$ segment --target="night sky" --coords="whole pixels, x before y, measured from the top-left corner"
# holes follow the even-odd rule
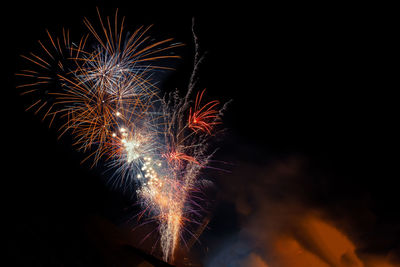
[[[72,148],[70,136],[58,138],[59,132],[33,113],[24,111],[31,102],[17,93],[15,73],[27,64],[19,55],[38,50],[37,40],[46,38],[45,29],[58,34],[64,26],[74,32],[84,31],[83,16],[96,21],[96,5],[106,15],[112,16],[117,8],[126,18],[126,26],[133,31],[137,26],[153,24],[152,32],[157,39],[171,37],[187,45],[177,51],[183,57],[175,63],[176,70],[163,74],[162,88],[166,91],[185,90],[192,69],[194,49],[190,24],[193,16],[201,50],[207,54],[199,73],[199,90],[207,88],[208,97],[225,102],[232,100],[224,118],[225,130],[212,145],[220,148],[215,155],[215,166],[225,171],[206,170],[203,174],[213,181],[209,202],[210,222],[188,257],[193,266],[323,266],[400,266],[399,160],[398,103],[398,48],[396,18],[390,7],[326,5],[322,6],[280,5],[217,5],[201,2],[188,6],[173,6],[133,1],[74,1],[64,2],[16,2],[3,8],[2,25],[2,99],[3,165],[2,184],[4,236],[10,262],[7,266],[136,266],[144,259],[158,263],[133,245],[137,239],[123,222],[129,218],[130,200],[106,188],[101,168],[90,169],[88,164],[80,164],[84,156]],[[350,248],[337,256],[332,246]],[[318,226],[325,230],[317,234]]]

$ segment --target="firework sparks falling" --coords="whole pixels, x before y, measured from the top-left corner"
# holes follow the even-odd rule
[[[206,103],[204,106],[200,107],[203,96],[205,90],[201,91],[203,92],[197,94],[194,109],[190,108],[189,115],[188,123],[188,127],[195,131],[199,130],[211,134],[212,126],[221,123],[215,120],[218,118],[218,112],[215,108],[220,102],[216,100]]]
[[[103,163],[114,172],[110,179],[110,185],[128,193],[132,187],[143,210],[138,217],[157,222],[163,259],[168,262],[173,262],[176,248],[184,242],[183,235],[188,223],[200,223],[193,219],[193,214],[199,215],[195,206],[200,206],[190,200],[190,193],[196,189],[200,172],[206,166],[212,154],[207,154],[207,144],[221,118],[220,102],[215,100],[203,104],[205,90],[198,93],[193,101],[192,97],[196,84],[197,67],[203,59],[198,52],[197,38],[193,30],[195,42],[195,52],[194,69],[185,96],[180,98],[178,90],[163,97],[154,75],[156,71],[173,69],[158,63],[163,60],[179,58],[179,56],[167,52],[182,45],[171,38],[160,41],[151,41],[149,34],[150,27],[140,27],[131,34],[124,32],[124,17],[119,22],[117,9],[113,22],[108,16],[104,21],[97,8],[100,27],[98,32],[88,19],[84,17],[84,23],[89,32],[75,43],[71,41],[70,32],[63,29],[63,39],[56,38],[46,31],[49,39],[48,43],[39,41],[40,49],[42,54],[32,53],[28,56],[23,56],[34,68],[23,70],[16,74],[25,82],[17,87],[26,89],[22,94],[32,94],[37,98],[26,110],[36,108],[36,114],[47,106],[43,119],[51,115],[51,126],[57,114],[62,122],[60,126],[61,136],[69,132],[74,138],[74,145],[88,154],[84,161],[92,157],[93,165]]]

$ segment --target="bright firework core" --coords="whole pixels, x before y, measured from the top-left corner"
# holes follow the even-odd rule
[[[122,142],[124,145],[127,152],[127,162],[130,163],[134,160],[138,159],[140,155],[138,150],[139,144],[132,140],[127,140],[123,139]]]
[[[136,135],[136,136],[130,138],[128,137],[124,137],[121,141],[121,142],[123,145],[127,155],[127,162],[130,163],[133,161],[138,159],[141,155],[140,146],[141,148],[141,142],[140,138]],[[121,128],[121,131],[124,136],[126,135],[127,136],[125,128]]]

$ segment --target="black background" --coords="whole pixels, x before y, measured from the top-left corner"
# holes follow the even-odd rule
[[[161,37],[171,37],[188,45],[182,49],[182,59],[175,72],[169,75],[163,84],[168,91],[177,88],[184,89],[190,75],[193,53],[191,18],[195,17],[201,49],[208,52],[201,74],[200,88],[206,88],[209,96],[224,101],[233,100],[226,113],[225,124],[227,130],[220,143],[219,160],[228,159],[240,167],[240,161],[259,163],[288,155],[301,155],[307,157],[319,170],[336,178],[327,181],[329,189],[320,201],[334,201],[341,198],[352,199],[357,193],[369,192],[371,209],[381,222],[399,225],[398,119],[398,49],[396,19],[388,7],[334,5],[314,6],[287,5],[277,6],[238,5],[230,4],[217,6],[199,1],[194,6],[160,5],[153,3],[120,2],[116,3],[78,1],[43,3],[39,1],[29,3],[19,2],[3,7],[2,30],[2,114],[3,154],[2,189],[6,242],[13,262],[37,266],[51,262],[75,266],[97,264],[103,261],[103,256],[87,239],[86,228],[88,216],[112,217],[119,212],[112,210],[124,201],[105,187],[98,171],[80,164],[82,156],[71,148],[68,138],[57,140],[58,133],[31,113],[23,110],[30,104],[17,94],[14,73],[26,63],[18,57],[37,48],[37,40],[46,38],[44,29],[56,32],[65,27],[75,31],[83,30],[82,17],[97,19],[95,7],[99,7],[103,14],[112,15],[117,7],[127,18],[127,25],[133,29],[139,25],[154,24],[153,31]],[[208,234],[236,227],[217,215]],[[385,234],[400,236],[400,231]],[[398,240],[386,246],[398,246]],[[389,249],[376,245],[377,250]]]

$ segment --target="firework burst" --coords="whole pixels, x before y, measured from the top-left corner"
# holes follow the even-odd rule
[[[145,222],[156,221],[158,225],[159,241],[164,261],[173,262],[176,248],[185,241],[183,237],[184,230],[190,233],[187,226],[192,223],[202,224],[193,218],[200,216],[201,205],[194,201],[193,192],[199,191],[200,171],[206,167],[212,154],[207,154],[207,144],[221,118],[223,107],[219,110],[220,104],[217,100],[204,103],[205,90],[199,92],[192,101],[193,90],[196,86],[197,69],[203,57],[199,55],[197,39],[193,31],[195,42],[195,56],[194,69],[185,96],[180,98],[178,90],[163,97],[154,75],[156,71],[172,69],[160,62],[180,57],[167,52],[182,45],[171,38],[160,41],[151,41],[149,31],[151,27],[140,27],[131,34],[125,33],[124,24],[125,18],[119,19],[117,10],[113,19],[107,17],[104,21],[97,8],[100,28],[99,32],[87,18],[83,20],[89,32],[76,43],[71,41],[69,31],[63,30],[63,39],[55,38],[46,30],[49,39],[48,43],[39,41],[41,54],[32,53],[28,56],[23,56],[34,68],[20,71],[17,75],[23,79],[23,83],[17,87],[27,89],[21,94],[30,94],[37,98],[27,109],[36,109],[35,113],[45,109],[44,118],[51,116],[50,126],[57,114],[62,122],[60,128],[61,136],[69,132],[74,138],[74,145],[88,154],[84,160],[92,158],[94,166],[102,162],[113,172],[109,185],[124,192],[133,193],[143,210],[136,217]]]

